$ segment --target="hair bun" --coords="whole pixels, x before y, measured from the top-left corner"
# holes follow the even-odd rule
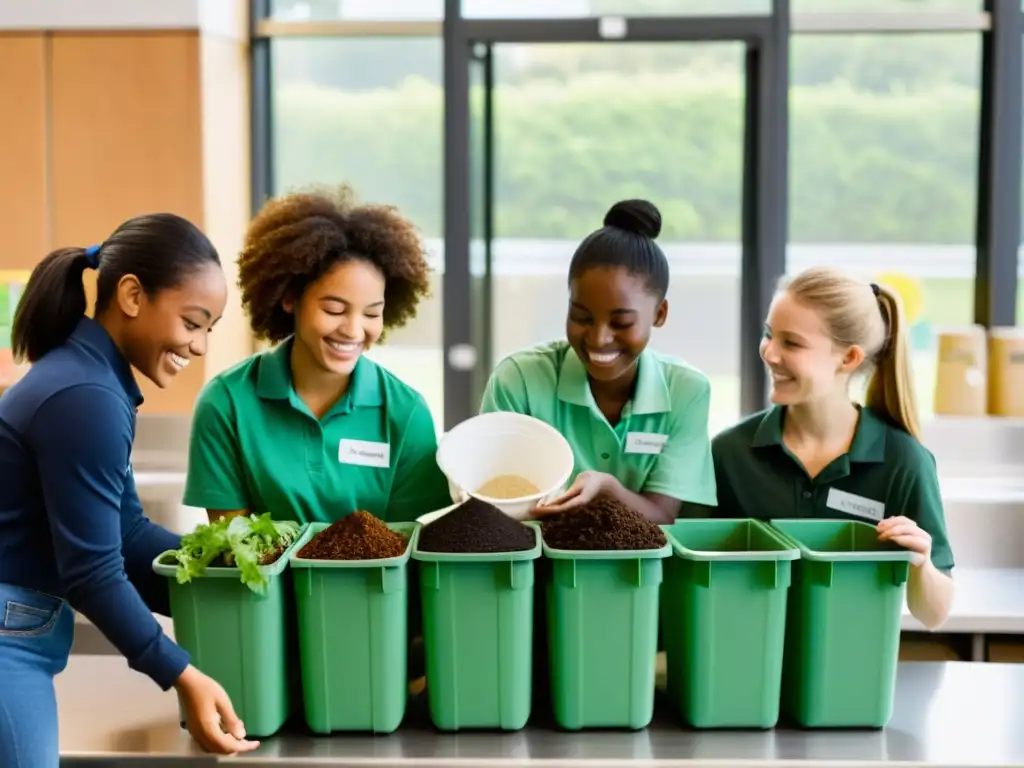
[[[640,199],[633,199],[618,202],[614,204],[604,217],[604,225],[643,235],[655,240],[660,233],[662,221],[660,213],[656,206],[648,201]]]

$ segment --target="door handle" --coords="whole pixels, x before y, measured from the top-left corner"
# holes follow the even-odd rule
[[[448,365],[454,370],[465,371],[473,370],[477,362],[477,350],[473,345],[464,343],[450,346],[447,352]]]

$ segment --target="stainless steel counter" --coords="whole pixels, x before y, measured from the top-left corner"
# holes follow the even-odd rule
[[[654,725],[641,732],[602,732],[564,733],[536,726],[518,733],[437,733],[430,727],[422,697],[413,700],[403,728],[393,735],[317,737],[297,732],[266,740],[257,752],[220,762],[284,765],[311,768],[315,765],[362,766],[505,766],[533,764],[549,767],[589,765],[698,766],[861,765],[996,766],[1024,764],[1024,664],[906,662],[900,664],[894,717],[887,728],[879,731],[802,731],[783,727],[770,731],[693,732],[675,724],[666,704],[660,699]],[[66,672],[56,679],[61,721],[62,765],[210,766],[219,761],[199,752],[178,724],[176,697],[161,692],[144,677],[128,670],[120,658],[109,656],[73,656]]]

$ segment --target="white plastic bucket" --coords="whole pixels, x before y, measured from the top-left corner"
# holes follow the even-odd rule
[[[459,504],[471,496],[492,504],[514,519],[525,519],[538,504],[554,499],[563,492],[575,465],[571,447],[562,435],[547,423],[530,416],[508,412],[494,412],[479,415],[464,421],[442,436],[437,452],[437,463],[448,479],[452,499]],[[496,499],[478,493],[479,488],[498,475],[517,475],[531,482],[540,492],[512,499]]]

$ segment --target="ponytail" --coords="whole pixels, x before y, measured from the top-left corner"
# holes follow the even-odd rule
[[[833,342],[840,348],[861,347],[865,355],[863,370],[871,369],[866,391],[865,406],[880,418],[920,440],[921,436],[912,377],[907,324],[900,296],[888,288],[867,282],[842,270],[826,267],[815,267],[803,271],[791,280],[783,281],[780,287],[819,313]]]
[[[917,439],[921,439],[912,375],[907,324],[900,296],[884,286],[871,286],[877,293],[878,304],[887,333],[885,341],[876,356],[875,367],[867,384],[865,404],[868,408],[887,421],[904,430]]]
[[[34,363],[48,352],[64,343],[73,332],[86,311],[87,303],[82,273],[92,264],[93,258],[84,248],[72,247],[54,251],[33,269],[16,309],[12,330],[12,351],[16,360]]]
[[[12,330],[12,351],[16,359],[33,363],[68,339],[86,312],[87,303],[82,274],[88,268],[97,269],[95,316],[98,321],[114,300],[118,285],[124,276],[133,275],[150,298],[162,290],[178,286],[186,277],[202,267],[220,264],[219,255],[207,237],[186,219],[171,213],[155,213],[129,218],[99,245],[59,249],[48,255],[32,272],[15,313]]]

